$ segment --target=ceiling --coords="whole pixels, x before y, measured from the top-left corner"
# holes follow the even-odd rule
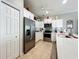
[[[32,12],[38,16],[49,15],[50,16],[62,14],[74,12],[77,12],[78,10],[77,11],[78,7],[78,0],[25,0],[24,3],[25,3],[25,7],[29,7],[31,12]],[[63,4],[62,5],[62,1],[66,1],[68,3]],[[48,14],[46,14],[46,11],[48,11]]]

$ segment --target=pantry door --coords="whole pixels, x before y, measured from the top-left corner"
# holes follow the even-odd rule
[[[2,46],[1,49],[2,53],[1,51],[1,59],[17,59],[15,58],[19,56],[19,10],[18,10],[15,8],[3,2],[1,2],[1,9],[2,13],[1,11],[2,19],[1,18],[2,22],[2,33],[3,35],[1,41],[2,42],[1,45]]]

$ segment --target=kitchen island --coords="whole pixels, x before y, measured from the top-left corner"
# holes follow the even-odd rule
[[[64,37],[66,36],[63,32],[62,34],[58,33],[57,35],[56,33],[56,39],[57,47],[57,51],[58,59],[78,59],[78,38],[70,37],[71,38]]]

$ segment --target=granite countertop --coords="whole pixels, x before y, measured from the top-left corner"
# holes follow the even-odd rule
[[[71,39],[78,39],[78,35],[74,34],[71,36],[69,36],[65,33],[56,33],[56,35],[62,38]]]

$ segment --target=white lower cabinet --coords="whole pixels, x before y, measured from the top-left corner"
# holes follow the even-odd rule
[[[53,33],[52,31],[51,35],[51,39],[52,41],[56,41],[56,33]]]
[[[36,41],[34,42],[38,42],[39,40],[43,40],[43,32],[36,32],[35,35],[35,39]]]
[[[1,29],[1,36],[0,34],[1,37],[0,42],[1,40],[0,47],[0,59],[16,59],[19,55],[19,10],[18,10],[15,8],[10,6],[3,2],[1,2],[1,26],[2,24]]]

